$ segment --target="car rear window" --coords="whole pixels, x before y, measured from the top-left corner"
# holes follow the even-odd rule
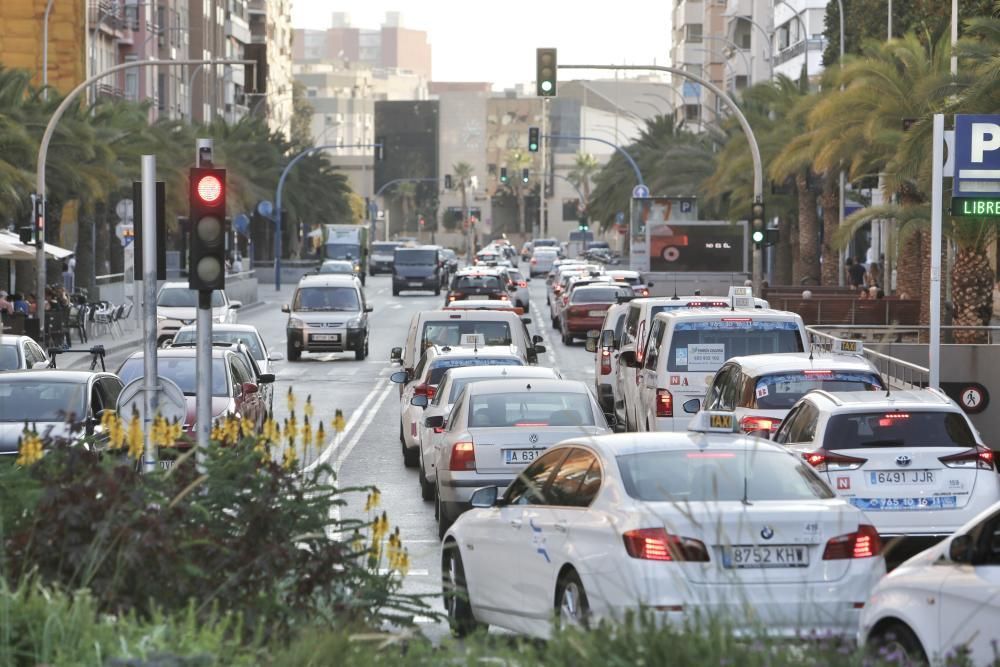
[[[914,411],[898,410],[833,415],[828,422],[824,440],[826,449],[839,450],[878,447],[954,447],[973,448],[977,443],[965,417],[959,413],[947,411]]]
[[[486,358],[472,357],[470,358],[440,359],[432,362],[431,368],[427,383],[433,385],[438,385],[445,372],[451,368],[456,368],[474,366],[522,366],[524,362],[515,358]]]
[[[8,381],[0,384],[0,422],[49,422],[78,421],[86,417],[86,384],[79,382],[59,382],[39,377],[37,380],[20,380]]]
[[[789,501],[831,498],[834,494],[803,461],[780,451],[709,451],[661,450],[616,456],[626,493],[634,499],[650,502],[677,502],[740,501],[745,497],[750,501]]]
[[[18,350],[16,345],[0,345],[0,371],[18,369],[20,364]]]
[[[732,357],[762,354],[803,352],[803,345],[797,321],[766,321],[737,317],[695,322],[676,322],[671,338],[668,359],[668,370],[676,372],[708,372],[713,373],[719,369],[725,361]]]
[[[406,249],[396,249],[394,257],[394,263],[402,265],[435,265],[438,260],[438,254],[436,250]]]
[[[762,409],[790,409],[796,401],[809,391],[816,389],[831,391],[874,391],[883,389],[883,384],[876,374],[867,372],[811,370],[767,375],[758,378],[754,389],[755,407]]]
[[[465,275],[456,277],[453,289],[458,290],[485,291],[502,291],[502,287],[500,279],[496,276],[474,275]]]
[[[617,303],[618,296],[625,293],[620,289],[612,287],[604,288],[583,288],[574,290],[569,301],[575,304],[585,304],[589,303],[602,304],[612,304]]]
[[[421,349],[431,345],[444,345],[455,346],[459,345],[463,334],[482,334],[487,345],[513,345],[509,324],[504,321],[482,321],[463,319],[464,320],[430,321],[424,323],[421,345]]]
[[[594,416],[587,394],[581,393],[529,392],[528,391],[509,394],[485,394],[473,396],[470,401],[469,420],[469,427],[530,427],[553,426],[594,426]]]
[[[160,355],[157,361],[157,371],[159,376],[169,379],[176,383],[185,395],[195,396],[197,388],[196,360],[194,356],[176,357],[167,357]],[[219,397],[229,396],[228,377],[225,368],[224,360],[220,358],[212,358],[212,395]],[[144,364],[142,357],[131,357],[125,361],[117,373],[123,384],[127,384],[133,380],[143,376]]]

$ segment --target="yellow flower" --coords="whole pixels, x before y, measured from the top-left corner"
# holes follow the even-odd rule
[[[306,417],[311,417],[313,414],[313,405],[311,401],[311,394],[307,396],[307,397],[303,412]]]
[[[113,410],[107,410],[102,417],[102,425],[109,438],[109,449],[114,450],[121,449],[124,443],[125,436],[125,432],[121,418]]]
[[[373,545],[380,545],[382,540],[388,532],[389,528],[387,513],[385,511],[374,521],[372,528],[372,539]]]
[[[372,510],[377,508],[380,504],[380,493],[378,489],[374,488],[372,492],[367,495],[366,500],[365,508],[365,512],[369,512]]]
[[[336,409],[335,416],[333,423],[334,430],[338,433],[342,433],[345,428],[345,421],[343,413],[340,409]]]
[[[19,466],[28,466],[33,464],[42,458],[43,454],[43,445],[41,439],[36,432],[25,429],[19,441],[19,455],[15,462]]]
[[[324,426],[321,420],[318,425],[315,437],[317,444],[321,446],[325,443],[326,436]]]
[[[400,572],[401,575],[405,577],[407,575],[410,568],[410,560],[408,550],[404,548],[401,555],[396,569]]]
[[[288,390],[287,397],[287,403],[288,411],[291,412],[294,410],[296,400],[291,385]]]
[[[304,447],[312,446],[313,438],[313,434],[311,429],[308,414],[304,419],[303,429],[301,433]]]
[[[280,433],[280,428],[273,418],[268,418],[265,423],[263,429],[263,436],[269,443],[276,443],[280,441],[281,434]]]
[[[361,535],[359,531],[355,530],[350,543],[351,550],[356,553],[360,553],[364,548],[363,540]]]
[[[241,423],[241,429],[243,437],[250,437],[256,435],[256,427],[254,423],[248,418],[244,417]]]
[[[137,460],[142,458],[144,450],[144,443],[142,422],[136,410],[134,411],[132,417],[129,422],[126,437],[129,456]]]
[[[297,456],[294,447],[288,447],[284,452],[283,463],[283,467],[287,470],[292,470],[296,465],[297,460]]]
[[[227,415],[226,419],[223,425],[223,428],[226,444],[236,444],[239,438],[240,422],[235,416]]]

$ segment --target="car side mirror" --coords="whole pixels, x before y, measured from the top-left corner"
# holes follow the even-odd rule
[[[546,346],[539,344],[535,344],[533,348],[536,354],[544,353],[547,349]]]
[[[390,381],[399,384],[403,384],[407,382],[409,378],[407,371],[398,371],[390,375]]]
[[[425,395],[416,395],[411,398],[410,403],[413,406],[422,408],[426,408],[428,404],[428,397]]]
[[[633,368],[637,368],[639,364],[638,363],[635,356],[635,352],[631,350],[621,352],[619,359],[620,363],[625,365],[627,367]]]
[[[588,352],[595,353],[597,352],[599,332],[595,330],[587,331],[587,335],[585,343],[585,348]]]
[[[233,310],[237,310],[242,308],[242,302],[238,301],[231,301],[229,305],[229,308]]]
[[[364,308],[364,312],[369,313],[373,312],[374,310],[373,306],[369,305],[366,305]]]
[[[290,313],[290,308],[288,304],[282,304],[281,308],[281,312],[286,313]]]
[[[647,282],[647,287],[650,288],[654,287],[654,283],[651,281],[649,282]]]
[[[258,392],[258,388],[257,384],[250,382],[246,382],[242,384],[242,390],[245,395],[253,394]]]
[[[273,362],[276,361],[283,361],[285,358],[284,354],[279,352],[269,353],[268,360]]]
[[[952,538],[949,547],[949,558],[952,562],[966,564],[971,563],[973,559],[974,549],[974,542],[972,536],[968,534],[961,534]]]
[[[424,426],[427,428],[443,428],[445,424],[445,416],[441,415],[437,416],[428,417],[424,419]]]
[[[543,336],[535,334],[537,335],[533,335],[532,340],[533,343],[540,343],[544,342]]]
[[[694,398],[686,401],[682,404],[682,408],[685,413],[692,414],[699,412],[701,405],[701,400],[697,398]]]
[[[496,505],[499,493],[496,486],[480,487],[474,491],[470,498],[470,505],[474,508],[489,508]]]
[[[258,376],[259,382],[263,384],[269,384],[275,382],[275,374],[271,373],[265,373]]]
[[[395,347],[391,349],[390,356],[390,360],[396,362],[401,361],[402,355],[402,347]]]
[[[507,291],[512,292],[516,292],[518,288],[517,288],[516,284],[511,284],[507,286]]]

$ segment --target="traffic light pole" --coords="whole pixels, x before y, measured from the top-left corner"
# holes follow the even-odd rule
[[[737,119],[747,139],[753,164],[753,203],[763,203],[763,172],[761,155],[755,136],[749,123],[742,111],[729,95],[710,81],[700,76],[676,67],[653,65],[557,65],[558,69],[630,70],[641,71],[656,71],[669,73],[690,80],[703,86],[715,95],[727,105]],[[763,254],[759,248],[754,247],[752,257],[752,273],[754,293],[759,295],[761,286]]]
[[[152,441],[153,421],[159,410],[159,380],[157,362],[156,290],[157,286],[157,234],[156,155],[143,155],[141,159],[142,195],[142,247],[134,250],[142,253],[143,299],[142,303],[144,354],[143,405],[144,469],[147,473],[155,470],[157,463],[156,445]]]
[[[204,469],[204,459],[209,445],[212,421],[212,325],[211,290],[198,290],[198,306],[196,314],[196,459],[200,471]],[[199,167],[212,167],[213,140],[209,138],[198,138],[195,164]],[[195,234],[195,226],[197,222],[192,211],[191,234]],[[198,268],[189,261],[188,266],[189,275]]]

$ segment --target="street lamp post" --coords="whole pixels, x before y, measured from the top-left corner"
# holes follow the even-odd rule
[[[702,40],[717,41],[726,44],[741,56],[747,69],[748,86],[752,86],[753,81],[751,61],[739,46],[734,42],[726,38],[703,35]],[[733,69],[734,74],[735,76],[735,69]]]
[[[42,74],[43,92],[43,99],[48,101],[48,47],[49,41],[48,34],[49,18],[53,6],[54,0],[48,0],[44,15],[43,24],[43,70]]]

